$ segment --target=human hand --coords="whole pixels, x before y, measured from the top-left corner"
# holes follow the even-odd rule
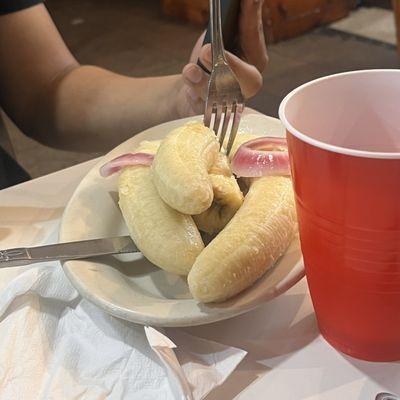
[[[247,98],[253,97],[261,88],[263,81],[262,74],[268,62],[268,58],[263,29],[262,12],[263,0],[242,0],[239,19],[239,54],[235,55],[229,52],[225,52],[229,64],[239,81],[243,94]],[[202,47],[202,45],[205,33],[203,33],[198,40],[192,52],[189,63],[182,70],[183,85],[180,92],[180,98],[178,102],[178,113],[182,116],[200,114],[204,112],[204,103],[206,98],[209,75],[204,72],[196,63],[199,57],[204,66],[211,70],[211,47],[209,44]]]

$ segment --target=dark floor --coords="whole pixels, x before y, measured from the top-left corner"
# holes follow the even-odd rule
[[[47,0],[46,4],[61,33],[72,52],[81,63],[99,65],[123,74],[136,76],[162,75],[179,73],[187,61],[193,45],[204,27],[190,25],[164,16],[161,11],[159,1],[153,0]],[[394,46],[357,37],[327,28],[321,28],[312,32],[291,40],[268,46],[270,61],[265,77],[264,89],[247,104],[268,115],[276,116],[280,101],[293,88],[312,79],[333,73],[357,69],[374,68],[398,68],[400,61]],[[33,177],[42,175],[94,157],[96,154],[82,154],[50,149],[38,144],[16,131],[12,136],[17,159]]]
[[[193,45],[202,31],[202,27],[189,25],[167,17],[162,14],[159,1],[151,0],[47,0],[46,4],[63,37],[73,53],[82,64],[96,64],[123,74],[138,76],[143,76],[178,73],[189,57]]]

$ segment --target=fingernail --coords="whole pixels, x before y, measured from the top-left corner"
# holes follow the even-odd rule
[[[203,74],[201,68],[195,65],[191,65],[184,71],[184,75],[186,79],[195,84],[200,82],[202,78]]]
[[[203,76],[203,72],[200,67],[196,66],[198,65],[193,65],[193,67],[189,69],[189,75],[188,79],[192,82],[194,83],[198,83],[202,80]]]

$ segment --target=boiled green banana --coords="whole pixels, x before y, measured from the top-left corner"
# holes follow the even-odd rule
[[[169,206],[161,199],[153,183],[151,167],[145,166],[132,166],[124,169],[121,173],[118,186],[119,194],[119,205],[131,236],[137,246],[146,258],[154,264],[167,271],[181,275],[187,275],[196,258],[200,254],[204,247],[200,234],[191,216],[182,214]],[[143,142],[135,151],[155,154],[160,143],[154,142]]]
[[[207,210],[200,214],[192,216],[198,228],[202,231],[212,235],[222,230],[231,219],[243,203],[243,195],[235,178],[232,173],[226,156],[220,153],[209,172],[214,195],[212,204]]]
[[[209,172],[219,153],[219,145],[213,131],[199,122],[187,124],[170,132],[161,143],[153,162],[153,181],[161,197],[168,205],[184,214],[192,215],[199,214],[206,210],[211,206],[213,199],[213,190]]]
[[[217,302],[225,300],[239,293],[251,285],[269,269],[285,251],[291,242],[297,229],[295,210],[291,180],[287,177],[272,176],[254,179],[244,200],[243,204],[229,223],[208,245],[198,256],[188,276],[188,283],[192,296],[202,302]]]

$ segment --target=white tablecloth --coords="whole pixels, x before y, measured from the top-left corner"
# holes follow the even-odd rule
[[[373,400],[378,392],[400,393],[400,363],[371,363],[353,359],[337,352],[319,335],[305,279],[285,294],[254,311],[230,320],[199,327],[181,329],[191,334],[245,350],[249,353],[225,383],[210,394],[206,400],[219,400],[238,399],[243,400],[266,399],[292,400],[307,399],[336,400],[340,399],[353,400]],[[78,183],[95,162],[91,161],[5,190],[0,191],[0,248],[6,248],[50,243],[57,241],[58,224],[65,206]],[[28,267],[0,269],[0,290],[5,286]]]

